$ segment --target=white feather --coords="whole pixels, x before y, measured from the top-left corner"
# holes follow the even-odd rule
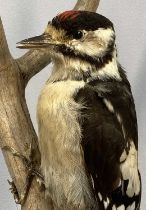
[[[130,148],[129,153],[124,163],[121,163],[121,166],[120,166],[122,174],[124,180],[128,180],[129,181],[128,184],[126,193],[129,197],[133,197],[135,195],[133,194],[138,195],[140,191],[140,181],[138,171],[138,162],[137,151],[133,142],[132,140],[130,143]]]
[[[133,202],[133,204],[127,207],[126,210],[135,210],[135,202]]]
[[[123,205],[122,205],[118,207],[117,210],[125,210],[125,206]]]
[[[84,31],[84,39],[80,41],[81,40],[73,40],[71,43],[74,49],[78,51],[82,54],[83,53],[93,57],[95,56],[99,56],[100,57],[104,55],[106,50],[108,47],[109,42],[113,40],[114,32],[111,28],[107,29],[101,28],[95,31]]]
[[[105,99],[103,99],[104,102],[106,106],[110,112],[114,113],[114,108],[112,104],[109,100]]]

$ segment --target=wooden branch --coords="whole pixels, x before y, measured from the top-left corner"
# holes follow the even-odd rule
[[[28,156],[29,147],[32,143],[32,149],[35,150],[35,154],[34,160],[37,168],[39,168],[40,157],[38,148],[37,137],[31,122],[28,110],[26,104],[24,92],[24,83],[18,67],[15,62],[10,55],[1,21],[0,22],[0,76],[0,130],[1,148],[8,146],[13,148],[21,154]],[[22,161],[19,157],[14,157],[12,153],[8,150],[2,149],[7,166],[11,176],[15,184],[19,194],[20,195],[23,191],[27,175],[26,167]],[[25,203],[22,207],[23,210],[40,210],[40,209],[44,210],[53,209],[48,207],[48,201],[44,199],[44,191],[40,192],[40,187],[35,178],[34,179]]]
[[[16,60],[17,63],[20,69],[22,74],[24,79],[26,85],[27,83],[33,76],[39,72],[51,62],[51,59],[49,57],[49,53],[45,52],[45,50],[29,50],[27,53],[20,58]]]
[[[51,62],[49,55],[45,51],[32,50],[26,53],[25,55],[18,59],[14,60],[11,55],[9,51],[4,31],[1,20],[0,21],[0,146],[2,150],[9,172],[13,181],[18,191],[19,195],[23,192],[23,188],[26,182],[27,175],[28,169],[20,157],[14,156],[11,151],[3,149],[5,146],[12,147],[21,154],[29,158],[30,144],[34,153],[33,160],[36,168],[39,169],[40,165],[40,155],[38,147],[38,140],[31,121],[28,109],[26,104],[25,97],[25,88],[28,81],[32,77],[41,70],[47,65]],[[45,199],[44,190],[40,188],[40,187],[35,177],[33,180],[25,202],[22,206],[22,210],[53,210],[52,204],[50,200]],[[90,0],[90,5],[88,0],[87,1],[79,0],[76,5],[74,9],[90,10],[95,11],[98,5],[99,1],[95,0]]]
[[[79,0],[76,4],[74,8],[74,10],[84,10],[96,12],[97,9],[99,5],[100,0],[87,0],[89,1],[85,0]]]

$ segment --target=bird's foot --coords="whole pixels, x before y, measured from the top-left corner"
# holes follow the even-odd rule
[[[32,155],[33,151],[31,145],[28,152],[29,153],[28,158],[25,156],[21,154],[13,148],[8,146],[4,146],[2,149],[10,151],[13,155],[20,158],[23,162],[27,169],[26,183],[23,188],[22,193],[18,193],[18,191],[14,182],[12,181],[13,182],[8,181],[11,187],[10,188],[11,191],[14,196],[14,199],[17,204],[21,204],[22,205],[25,201],[32,182],[34,176],[37,176],[37,181],[41,184],[39,185],[44,185],[44,179],[40,172],[39,171],[35,169],[34,162],[32,160]]]
[[[21,200],[16,187],[13,181],[12,182],[8,180],[8,182],[10,186],[9,190],[10,190],[14,197],[15,203],[17,204],[21,204],[21,201],[19,200]]]

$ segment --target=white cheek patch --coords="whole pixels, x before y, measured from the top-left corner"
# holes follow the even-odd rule
[[[112,40],[113,40],[114,35],[115,37],[114,32],[111,28],[107,29],[99,28],[101,29],[96,30],[94,33],[97,38],[98,36],[99,41],[100,39],[102,43],[103,41],[106,45],[107,42],[107,44]]]
[[[96,42],[95,37],[93,40],[87,41],[89,40],[79,43],[78,42],[75,46],[75,50],[76,50],[81,53],[83,54],[87,54],[87,55],[95,57],[93,56],[102,56],[103,49],[101,48],[103,47],[98,46],[98,43],[96,46]]]
[[[78,52],[86,54],[90,56],[96,56],[102,57],[105,53],[107,49],[109,42],[113,40],[114,35],[114,31],[111,28],[107,29],[103,29],[101,28],[95,31],[88,31],[90,32],[85,31],[85,36],[84,40],[74,40],[70,43]]]

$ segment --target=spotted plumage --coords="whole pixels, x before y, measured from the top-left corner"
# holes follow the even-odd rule
[[[137,124],[135,107],[130,85],[124,71],[118,62],[114,28],[112,22],[105,17],[95,13],[84,11],[67,11],[56,16],[48,25],[43,35],[19,42],[19,48],[44,48],[49,51],[54,65],[52,73],[41,92],[38,102],[37,111],[38,121],[39,143],[41,155],[41,167],[45,182],[46,194],[52,199],[55,210],[66,210],[70,209],[91,210],[140,210],[141,186],[140,174],[138,168],[138,141]]]
[[[86,106],[81,110],[82,116],[80,120],[83,129],[82,146],[84,149],[84,154],[85,160],[88,170],[94,181],[94,189],[96,194],[100,193],[100,199],[103,204],[109,199],[111,203],[104,209],[112,209],[113,204],[115,205],[115,209],[123,205],[125,206],[120,209],[126,209],[134,203],[135,203],[135,208],[130,207],[132,210],[139,209],[140,193],[140,178],[137,166],[137,146],[138,146],[136,117],[133,99],[131,92],[130,86],[125,76],[121,81],[119,82],[108,79],[104,81],[96,80],[87,83],[84,88],[79,91],[75,98],[78,101],[86,100]],[[121,162],[120,159],[122,154],[125,149],[125,157]],[[119,72],[123,73],[123,71],[119,65]],[[129,194],[127,191],[128,185],[131,182],[129,189]],[[129,176],[125,176],[127,169]],[[135,175],[132,179],[132,176],[135,172]],[[133,161],[132,165],[130,161]]]

